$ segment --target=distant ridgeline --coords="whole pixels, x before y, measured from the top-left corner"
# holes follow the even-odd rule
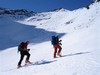
[[[32,11],[28,11],[24,9],[22,9],[12,10],[4,8],[0,8],[0,15],[10,14],[13,15],[24,15],[29,17],[35,14],[37,13]]]

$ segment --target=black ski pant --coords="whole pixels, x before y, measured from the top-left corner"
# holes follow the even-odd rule
[[[21,54],[20,59],[18,63],[19,67],[20,66],[25,55],[27,56],[26,60],[29,60],[30,56],[29,52],[27,51],[21,51],[20,54]]]

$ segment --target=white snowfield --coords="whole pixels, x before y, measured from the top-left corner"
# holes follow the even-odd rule
[[[39,13],[31,17],[27,18],[26,18],[23,20],[16,20],[11,18],[10,16],[0,15],[0,42],[2,42],[0,47],[1,51],[0,52],[0,75],[100,75],[100,1],[99,3],[95,3],[89,6],[90,9],[82,8],[72,11],[70,11],[63,9],[57,11],[45,12]],[[21,41],[25,41],[28,40],[30,41],[28,48],[30,48],[30,55],[31,53],[30,61],[34,63],[34,65],[31,65],[17,69],[17,65],[20,58],[20,53],[17,53],[17,46]],[[55,34],[57,34],[62,37],[60,38],[62,41],[62,56],[64,57],[55,58],[54,60],[53,55],[53,47],[50,40],[51,40],[51,36]],[[23,66],[25,63],[25,58],[27,57],[24,57],[22,64]]]

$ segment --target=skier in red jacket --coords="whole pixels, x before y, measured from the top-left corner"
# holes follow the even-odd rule
[[[29,60],[30,56],[30,52],[29,54],[30,49],[27,49],[27,47],[29,43],[29,41],[24,42],[20,43],[20,45],[18,47],[18,51],[20,51],[20,55],[21,53],[20,59],[18,63],[18,67],[16,68],[20,68],[21,66],[22,61],[25,55],[27,56],[26,61],[25,59],[25,64],[30,63],[31,63]]]

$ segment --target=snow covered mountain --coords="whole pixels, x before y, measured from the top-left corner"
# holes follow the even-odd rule
[[[66,10],[62,8],[62,9],[54,11],[38,13],[33,14],[35,15],[19,18],[19,17],[18,13],[17,15],[12,15],[14,16],[13,18],[11,14],[1,14],[0,17],[0,43],[1,41],[0,48],[0,58],[0,75],[100,75],[100,28],[100,2],[95,2],[89,6],[89,9],[85,8],[81,8],[73,11]],[[17,46],[21,41],[25,41],[28,40],[30,41],[30,45],[28,46],[31,50],[30,52],[31,56],[30,61],[31,61],[38,64],[27,66],[28,67],[23,67],[19,69],[16,69],[20,54],[17,53]],[[62,40],[62,53],[63,57],[54,59],[53,56],[53,48],[51,44],[51,36],[53,35],[59,35]],[[23,66],[24,64],[24,60],[22,64]],[[14,18],[15,16],[16,18],[16,19]],[[0,10],[1,12],[1,8]]]

